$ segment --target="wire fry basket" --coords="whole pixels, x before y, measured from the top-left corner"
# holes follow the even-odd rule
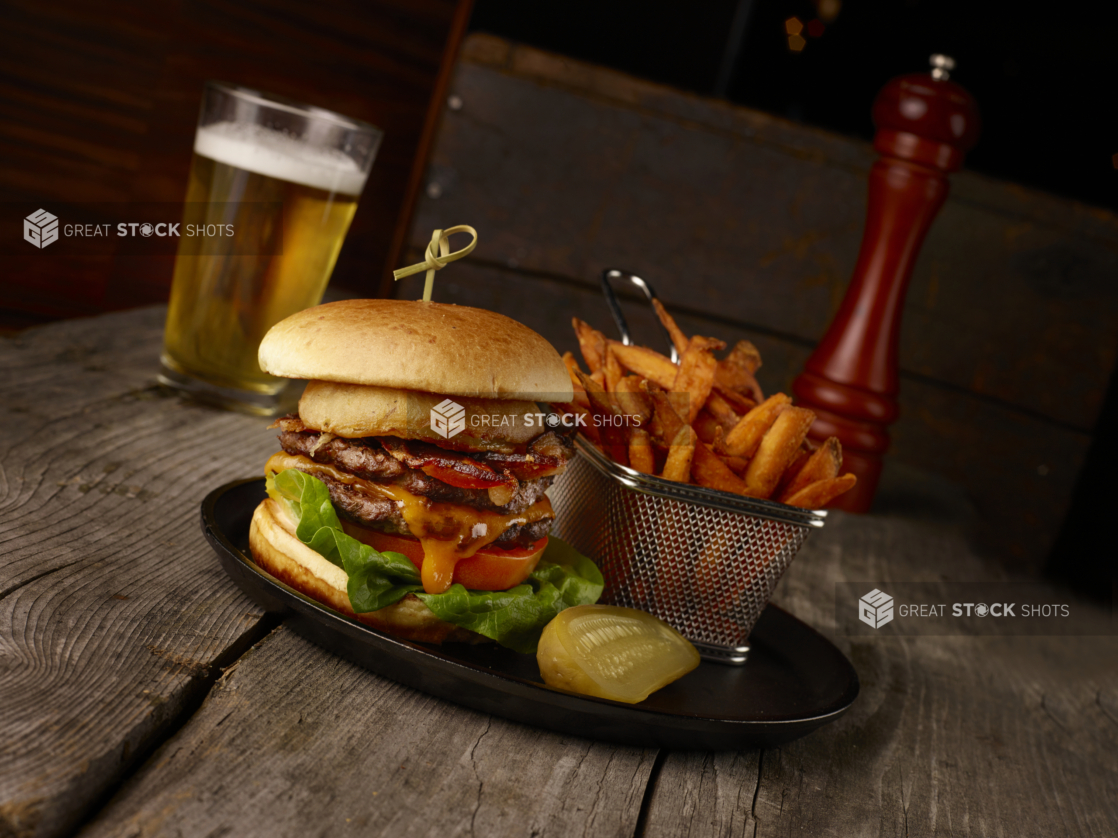
[[[771,596],[776,585],[811,529],[824,526],[825,514],[648,476],[612,461],[579,436],[575,443],[578,454],[548,492],[556,514],[555,534],[595,560],[605,577],[604,603],[639,608],[669,623],[691,641],[705,658],[731,665],[746,662],[749,633]]]
[[[747,660],[749,633],[764,609],[780,579],[811,529],[824,526],[826,511],[813,511],[650,476],[616,463],[580,436],[575,439],[576,456],[548,493],[556,513],[555,534],[595,560],[605,577],[604,603],[641,609],[669,623],[690,640],[705,659],[738,666]],[[650,301],[656,297],[646,282],[624,271],[603,271],[602,288],[626,345],[632,341],[608,280],[623,277],[639,287]]]

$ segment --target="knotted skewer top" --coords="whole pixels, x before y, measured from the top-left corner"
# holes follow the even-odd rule
[[[435,229],[427,247],[424,261],[405,268],[394,270],[394,279],[398,280],[427,270],[422,301],[431,301],[435,272],[443,268],[448,264],[469,254],[475,248],[478,238],[476,230],[468,225],[459,225],[445,230]],[[449,249],[449,236],[456,233],[468,233],[473,239],[466,247],[452,253]]]

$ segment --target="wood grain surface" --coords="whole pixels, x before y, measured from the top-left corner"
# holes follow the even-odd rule
[[[556,735],[429,697],[346,663],[263,616],[226,578],[201,535],[197,512],[204,493],[228,480],[255,474],[276,443],[264,420],[189,406],[152,388],[164,311],[151,309],[55,325],[0,341],[0,410],[5,420],[0,472],[0,836],[210,836],[398,835],[570,836],[909,835],[1112,836],[1118,832],[1118,644],[1111,613],[1077,602],[1096,637],[847,636],[834,608],[836,584],[864,581],[886,589],[909,581],[949,587],[962,581],[995,582],[1038,603],[1061,593],[1039,580],[1012,575],[982,560],[970,541],[968,508],[947,484],[895,474],[883,485],[911,515],[842,516],[812,535],[778,589],[776,601],[833,639],[856,665],[863,691],[847,716],[780,749],[716,754],[649,751]]]
[[[1112,615],[1083,604],[1085,618],[1101,636],[1074,637],[874,636],[845,637],[835,629],[835,583],[866,580],[885,589],[906,582],[941,582],[946,590],[960,582],[1000,582],[1024,601],[1047,602],[1055,592],[1041,583],[1002,575],[975,559],[962,530],[941,520],[934,523],[832,513],[825,530],[807,541],[773,599],[833,639],[855,665],[863,686],[858,701],[841,720],[785,747],[747,754],[668,754],[657,775],[646,822],[646,836],[808,835],[812,836],[917,835],[1109,836],[1118,830],[1118,646]]]
[[[0,412],[5,430],[0,446],[0,731],[0,836],[62,835],[205,694],[217,665],[230,659],[253,638],[263,615],[224,577],[198,527],[198,507],[203,496],[217,484],[257,472],[274,445],[264,421],[186,406],[152,388],[165,310],[158,309],[44,327],[0,342]]]
[[[488,298],[556,299],[595,289],[602,268],[628,269],[650,280],[670,309],[707,319],[718,336],[734,331],[756,341],[766,355],[761,383],[785,389],[837,309],[854,266],[864,224],[867,172],[876,155],[870,145],[484,35],[468,38],[452,89],[463,105],[446,113],[428,172],[429,192],[418,208],[410,244],[420,251],[434,228],[470,222],[481,235],[471,259],[502,275],[505,287],[480,290]],[[951,194],[923,246],[908,293],[901,338],[902,408],[890,457],[941,474],[965,487],[988,523],[986,546],[1016,564],[1039,569],[1062,524],[1118,352],[1118,287],[1110,279],[1118,268],[1118,216],[964,171],[952,177]],[[599,304],[590,322],[602,322],[605,309]]]
[[[128,835],[251,835],[518,836],[522,835],[631,836],[656,752],[566,737],[470,711],[406,688],[327,654],[282,626],[222,677],[195,718],[152,757],[148,765],[81,835],[86,837]]]

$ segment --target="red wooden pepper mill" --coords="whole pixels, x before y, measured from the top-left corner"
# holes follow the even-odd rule
[[[933,55],[931,74],[910,74],[893,79],[880,91],[872,110],[877,131],[873,145],[881,155],[870,170],[866,226],[853,277],[838,312],[792,388],[798,400],[818,413],[810,437],[820,440],[836,435],[844,448],[845,468],[858,476],[856,488],[839,497],[833,506],[855,512],[869,511],[890,441],[886,427],[898,418],[898,345],[903,304],[912,269],[925,236],[949,191],[947,174],[959,170],[965,155],[979,137],[979,116],[976,102],[963,88],[947,79],[955,63],[949,56]]]

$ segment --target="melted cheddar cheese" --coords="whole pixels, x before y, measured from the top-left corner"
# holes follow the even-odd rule
[[[420,577],[427,593],[443,593],[450,587],[456,563],[470,557],[500,537],[509,527],[520,524],[529,524],[554,515],[549,499],[545,497],[518,514],[505,514],[458,504],[436,502],[408,491],[397,485],[373,482],[344,472],[330,465],[317,463],[303,455],[293,455],[282,451],[273,455],[266,464],[265,472],[274,474],[293,467],[313,476],[326,476],[373,496],[385,497],[395,502],[410,533],[420,541],[424,554]]]

